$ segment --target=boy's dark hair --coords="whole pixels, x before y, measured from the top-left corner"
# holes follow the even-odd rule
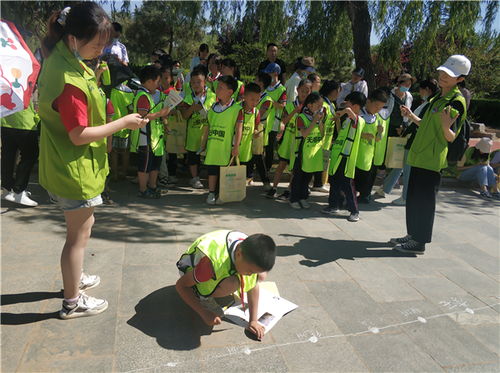
[[[302,79],[299,83],[297,87],[297,89],[301,87],[306,84],[312,84],[312,83],[309,79],[305,78],[306,79]]]
[[[148,65],[144,67],[143,67],[141,71],[140,72],[139,77],[142,84],[149,80],[156,80],[161,75],[160,70],[156,66],[152,65]]]
[[[239,246],[245,260],[255,265],[264,271],[270,271],[274,266],[276,255],[276,245],[272,238],[264,234],[254,234],[247,237]]]
[[[312,82],[316,80],[317,78],[321,78],[320,77],[317,73],[310,73],[307,77],[307,79],[311,81]]]
[[[219,83],[224,83],[227,87],[233,91],[233,94],[238,88],[238,83],[236,78],[232,76],[226,75],[228,76],[223,76],[218,79]]]
[[[336,81],[332,80],[326,80],[323,84],[319,91],[320,93],[323,97],[327,97],[332,91],[334,91],[338,90],[339,86],[339,85]]]
[[[267,50],[271,47],[277,47],[278,49],[278,45],[274,43],[270,42],[272,43],[268,43],[267,46],[266,50]]]
[[[381,102],[385,104],[388,101],[389,97],[384,89],[378,88],[377,88],[369,94],[368,99],[373,102],[376,101]]]
[[[256,93],[260,95],[262,91],[261,90],[260,86],[257,84],[252,82],[245,85],[245,93],[249,92]]]
[[[356,92],[352,92],[346,96],[345,101],[349,101],[351,104],[355,105],[359,105],[361,108],[365,106],[366,104],[366,96],[361,92],[360,92],[354,91]]]
[[[204,65],[200,64],[195,67],[194,68],[190,75],[191,77],[195,76],[202,75],[206,78],[208,74],[208,68]]]
[[[216,65],[220,65],[221,63],[221,59],[219,55],[215,53],[211,53],[208,57],[207,60],[207,64],[208,64],[210,60],[214,58],[216,60],[214,61]]]
[[[257,74],[257,78],[264,84],[264,88],[269,87],[272,81],[272,79],[270,75],[261,71],[260,70]]]
[[[121,24],[117,22],[113,22],[112,25],[116,33],[117,32],[121,34],[123,32],[123,28]]]
[[[236,63],[233,59],[229,58],[225,58],[221,61],[221,65],[229,67],[234,69],[234,76],[237,78],[235,79],[239,79],[240,75],[240,72],[238,67]]]
[[[423,80],[418,83],[420,89],[421,88],[426,89],[430,89],[432,93],[431,97],[432,96],[436,93],[437,93],[438,89],[439,89],[437,81],[434,79],[425,79],[427,80]],[[460,86],[460,82],[458,85]]]
[[[209,47],[206,43],[202,43],[199,48],[199,52],[209,52]]]
[[[302,112],[304,111],[307,106],[307,105],[312,104],[318,101],[318,100],[322,100],[322,97],[319,92],[311,92],[307,97],[304,102]]]

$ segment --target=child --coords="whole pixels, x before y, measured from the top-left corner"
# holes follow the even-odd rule
[[[312,91],[312,83],[306,79],[302,79],[297,88],[297,99],[291,103],[287,103],[283,112],[283,124],[286,128],[278,134],[278,138],[280,138],[281,142],[278,148],[279,163],[275,171],[274,176],[273,185],[265,197],[271,198],[275,198],[277,193],[277,188],[284,170],[290,162],[291,158],[296,156],[294,147],[296,132],[296,116],[301,113],[305,100]],[[283,194],[283,199],[288,199],[289,195],[289,191],[287,189]]]
[[[216,191],[220,168],[229,164],[231,156],[238,157],[240,144],[242,133],[242,120],[238,120],[238,115],[242,108],[232,97],[238,86],[237,80],[231,76],[224,76],[219,79],[217,86],[216,94],[218,102],[214,104],[208,113],[208,125],[205,129],[202,149],[206,149],[206,156],[204,162],[208,169],[208,175],[209,193],[207,199],[207,203],[213,205],[216,203]]]
[[[243,82],[239,80],[239,70],[234,60],[230,58],[226,58],[221,61],[221,76],[230,76],[235,78],[237,82],[237,88],[233,91],[232,99],[236,102],[241,101],[243,96],[244,90],[244,86]],[[218,81],[214,81],[213,85],[216,90],[219,82]]]
[[[307,79],[311,81],[312,83],[312,91],[315,92],[319,92],[320,90],[321,84],[321,80],[320,76],[316,73],[312,73],[307,76]]]
[[[214,93],[206,87],[206,77],[204,69],[195,69],[191,72],[190,87],[190,93],[186,95],[183,102],[184,106],[182,110],[183,118],[187,120],[187,131],[185,148],[187,152],[187,160],[190,170],[192,178],[189,184],[195,189],[202,189],[203,186],[198,175],[200,163],[200,155],[201,143],[204,127],[208,125],[207,113],[216,101],[216,97]]]
[[[164,101],[164,96],[158,89],[160,81],[160,70],[153,65],[149,65],[144,67],[141,71],[140,76],[142,87],[137,93],[134,102],[134,111],[149,119],[150,123],[142,130],[136,130],[131,133],[131,152],[138,152],[138,172],[139,192],[138,196],[142,198],[160,198],[160,193],[157,187],[157,180],[161,162],[164,151],[164,128],[160,118],[169,114],[169,108],[162,108],[160,102]]]
[[[215,91],[214,82],[218,80],[218,79],[221,75],[220,71],[221,67],[221,61],[220,57],[216,54],[210,54],[209,58],[208,56],[207,64],[209,72],[207,76],[207,85],[214,93]]]
[[[371,178],[372,168],[375,150],[375,144],[381,140],[382,133],[384,128],[382,124],[383,119],[377,114],[381,111],[388,100],[388,96],[383,89],[376,89],[369,94],[365,108],[362,109],[361,115],[365,121],[365,125],[362,131],[357,160],[356,164],[355,181],[356,190],[359,191],[358,203],[369,203],[371,194]]]
[[[265,163],[267,171],[269,172],[272,166],[276,144],[276,138],[278,133],[281,129],[281,116],[287,100],[286,95],[286,89],[279,80],[279,76],[281,72],[280,66],[276,63],[272,62],[267,65],[263,72],[271,76],[271,84],[265,89],[273,101],[268,116],[267,126],[265,127],[264,142],[266,155],[265,156]]]
[[[347,221],[354,222],[359,221],[359,212],[356,197],[356,192],[353,181],[355,174],[355,169],[360,141],[364,125],[364,120],[360,115],[361,109],[366,103],[366,96],[360,92],[353,92],[346,96],[346,108],[335,113],[335,118],[338,135],[333,145],[330,160],[329,171],[330,179],[329,206],[321,211],[326,214],[336,214],[339,210],[340,192],[343,191],[346,197],[348,210],[351,211]],[[344,115],[348,115],[346,119],[341,121]]]
[[[247,178],[251,178],[252,172],[250,165],[252,160],[252,140],[255,132],[255,128],[257,128],[260,122],[259,110],[256,108],[259,103],[261,95],[261,88],[255,83],[250,83],[245,86],[244,99],[241,104],[243,110],[240,115],[244,115],[243,122],[242,138],[241,139],[239,157],[241,163],[247,165]],[[265,180],[263,180],[264,184]]]
[[[272,238],[263,234],[256,234],[248,236],[240,232],[225,230],[219,230],[204,235],[198,238],[182,256],[177,263],[177,267],[181,273],[181,277],[176,283],[176,290],[187,305],[197,312],[206,324],[211,326],[221,324],[221,317],[201,306],[200,298],[211,297],[217,298],[229,296],[238,291],[243,305],[245,307],[244,293],[247,293],[247,298],[250,317],[247,329],[253,333],[259,340],[263,338],[265,328],[257,322],[259,291],[258,275],[270,271],[274,266],[276,254],[276,246]]]
[[[310,207],[309,203],[306,201],[308,196],[308,185],[313,173],[323,169],[323,163],[322,140],[324,133],[324,125],[322,120],[324,116],[323,106],[323,100],[321,96],[318,92],[313,92],[309,94],[304,102],[302,112],[298,116],[296,123],[296,130],[302,138],[299,147],[299,151],[294,163],[293,170],[293,177],[291,185],[290,206],[295,209],[305,208],[306,209]]]

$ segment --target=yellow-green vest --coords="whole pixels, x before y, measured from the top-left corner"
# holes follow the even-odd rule
[[[186,138],[186,142],[185,149],[192,152],[196,152],[200,150],[201,146],[201,140],[203,132],[203,128],[208,125],[208,117],[202,119],[199,112],[195,111],[187,121]],[[206,111],[208,112],[213,105],[216,101],[216,96],[211,90],[207,88],[205,93],[206,95],[204,103],[200,102]],[[191,92],[185,95],[184,102],[190,106],[194,104],[194,98]]]
[[[344,175],[349,178],[354,178],[360,140],[361,135],[365,123],[363,118],[358,115],[357,118],[357,123],[348,118],[344,121],[337,137],[333,145],[330,160],[329,171],[328,169],[329,175],[335,175],[342,158],[348,158],[345,166]]]
[[[208,297],[214,292],[221,281],[227,278],[235,275],[240,276],[237,272],[232,260],[230,251],[234,248],[229,246],[228,241],[229,235],[233,231],[225,230],[220,230],[208,233],[198,238],[181,257],[177,263],[179,270],[185,273],[193,270],[197,258],[204,256],[209,257],[215,274],[214,278],[204,282],[197,283],[195,287],[198,293],[202,296]],[[244,287],[243,291],[247,292],[254,288],[257,283],[257,274],[253,274],[249,276],[243,275]],[[246,235],[242,234],[242,238],[245,239]]]
[[[294,114],[293,116],[286,125],[283,135],[282,140],[278,148],[278,153],[279,157],[288,160],[290,160],[292,156],[295,157],[295,148],[296,124],[297,114]],[[297,101],[287,103],[285,107],[286,115],[288,115],[294,111],[299,100],[295,100]],[[285,116],[285,111],[282,115]]]
[[[114,88],[111,89],[110,99],[113,105],[114,110],[113,121],[121,118],[129,114],[129,108],[133,103],[134,98],[134,94],[132,90],[128,91],[125,91]],[[130,129],[123,129],[113,134],[114,136],[122,138],[128,138],[130,134]]]
[[[376,166],[380,166],[384,164],[388,139],[388,132],[390,117],[385,118],[379,113],[377,113],[378,120],[379,124],[383,127],[383,132],[379,135],[381,140],[375,142],[374,154],[373,163]]]
[[[163,156],[165,147],[164,134],[164,127],[161,118],[149,122],[148,125],[143,128],[131,131],[130,138],[130,152],[138,152],[140,132],[147,133],[147,126],[150,128],[150,134],[148,134],[148,144],[155,156]],[[138,112],[137,104],[140,97],[145,96],[147,97],[151,108],[153,108],[149,113],[155,113],[160,111],[163,107],[160,103],[156,107],[151,95],[143,90],[139,90],[136,95],[133,102],[134,112]],[[160,93],[160,101],[163,101],[165,97],[164,93]]]
[[[94,72],[75,58],[63,41],[59,41],[50,55],[44,62],[39,79],[39,113],[41,120],[40,152],[39,161],[39,182],[48,191],[64,198],[76,200],[90,199],[96,197],[103,191],[108,170],[108,163],[106,138],[79,146],[74,145],[71,141],[59,113],[52,108],[53,102],[63,91],[65,84],[71,84],[84,92],[87,102],[88,126],[98,126],[106,123],[106,99],[99,90]]]
[[[330,150],[332,145],[335,128],[335,104],[330,102],[326,97],[324,97],[323,106],[325,109],[324,126],[323,149]]]
[[[249,162],[252,158],[252,144],[253,136],[255,128],[255,122],[257,115],[258,111],[255,107],[251,113],[244,112],[244,119],[242,132],[242,136],[239,148],[239,160],[242,162]]]
[[[357,159],[356,163],[356,167],[362,170],[366,171],[370,170],[373,162],[375,150],[375,146],[377,133],[377,127],[379,123],[379,116],[375,115],[373,123],[368,123],[365,119],[365,125],[361,134],[365,133],[372,134],[374,139],[368,140],[360,137],[360,142],[359,146]]]
[[[323,137],[318,125],[314,125],[314,127],[306,138],[303,138],[301,144],[301,154],[302,158],[301,163],[301,169],[305,172],[311,173],[321,171],[323,171]],[[297,117],[302,119],[306,130],[313,122],[304,114],[301,114]]]
[[[268,110],[268,113],[265,130],[265,140],[264,144],[268,146],[268,140],[269,134],[275,126],[275,122],[281,123],[282,109],[277,110],[272,104]],[[279,99],[284,92],[286,92],[286,88],[281,84],[279,84],[278,87],[272,90],[266,89],[266,91],[269,96],[274,102],[278,102]]]
[[[30,102],[29,107],[25,109],[17,112],[8,116],[1,118],[1,126],[3,127],[34,131],[37,130],[37,126],[39,122],[39,117],[35,110],[32,102]]]
[[[461,128],[466,117],[466,104],[465,99],[456,85],[452,90],[442,97],[437,96],[431,99],[429,106],[424,115],[420,123],[417,133],[409,151],[407,161],[409,165],[437,172],[447,167],[448,142],[444,136],[440,115],[445,107],[452,104],[448,102],[456,95],[455,101],[459,101],[463,106],[464,111],[458,127],[457,134]],[[455,109],[451,108],[451,116],[456,117],[459,112]]]

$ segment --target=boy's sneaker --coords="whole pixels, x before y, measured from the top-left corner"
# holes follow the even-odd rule
[[[321,210],[321,213],[329,215],[333,215],[337,214],[340,210],[338,208],[327,206]]]
[[[139,197],[147,199],[159,199],[161,195],[158,193],[149,188],[145,190],[147,191],[141,192],[139,192],[138,195]]]
[[[412,238],[409,234],[403,237],[397,238],[391,238],[389,241],[389,243],[391,243],[395,245],[402,244],[404,244],[408,242],[413,239]]]
[[[385,198],[385,193],[383,189],[383,187],[379,187],[375,189],[374,196],[378,198]]]
[[[329,190],[323,185],[324,186],[315,187],[311,188],[311,191],[314,191],[324,193],[329,193]]]
[[[305,200],[300,200],[299,203],[300,204],[302,208],[307,209],[311,208],[310,207],[310,204]]]
[[[266,192],[271,190],[272,188],[269,182],[265,182],[263,183],[264,191],[266,191]]]
[[[405,253],[409,253],[417,255],[421,255],[424,254],[425,248],[425,244],[423,243],[418,242],[412,239],[411,238],[408,242],[401,244],[397,244],[394,248],[394,250]]]
[[[72,304],[68,304],[64,299],[63,301],[62,308],[59,313],[60,318],[65,319],[69,319],[81,317],[92,316],[100,313],[104,311],[108,308],[108,302],[102,299],[98,299],[87,295],[82,291],[76,303]]]
[[[302,208],[300,203],[298,202],[290,202],[290,206],[295,209],[300,209]]]
[[[492,194],[488,191],[481,191],[480,193],[480,197],[487,199],[489,199],[493,198]]]
[[[109,193],[107,192],[102,192],[101,195],[103,202],[106,205],[112,205],[114,202],[109,195]]]
[[[31,193],[30,193],[25,190],[19,193],[12,192],[5,195],[4,199],[8,201],[23,205],[24,206],[30,207],[34,207],[38,206],[38,203],[30,198]]]
[[[190,184],[192,188],[197,189],[203,189],[204,187],[202,183],[201,182],[199,177],[195,177],[191,179]]]
[[[253,179],[251,178],[247,178],[246,182],[247,184],[247,186],[252,186],[253,184]]]
[[[10,190],[8,190],[2,187],[1,198],[2,199],[7,199],[5,198],[8,194],[9,195],[14,193]]]
[[[206,203],[210,205],[215,205],[216,203],[216,198],[215,193],[210,192],[207,197]]]
[[[360,218],[359,217],[359,213],[351,213],[349,217],[346,219],[350,222],[358,222]]]
[[[405,206],[406,202],[406,200],[402,197],[400,197],[398,198],[392,202],[394,204],[398,206]]]
[[[82,290],[86,290],[91,289],[99,285],[100,283],[100,277],[97,275],[89,275],[83,272],[82,272],[80,280],[79,289]]]
[[[265,194],[266,198],[272,199],[276,198],[277,190],[276,188],[272,188]]]
[[[158,184],[162,186],[167,186],[168,184],[168,177],[164,176],[165,177],[160,177],[158,180]]]
[[[288,200],[290,195],[290,191],[289,190],[285,190],[284,192],[277,197],[277,199],[282,201],[286,201]]]

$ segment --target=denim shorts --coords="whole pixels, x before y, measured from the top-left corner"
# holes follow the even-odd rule
[[[97,206],[103,204],[102,198],[100,194],[97,196],[90,199],[84,200],[78,200],[68,199],[54,194],[50,192],[48,192],[51,202],[55,204],[64,211],[71,211],[83,208],[89,208]]]

